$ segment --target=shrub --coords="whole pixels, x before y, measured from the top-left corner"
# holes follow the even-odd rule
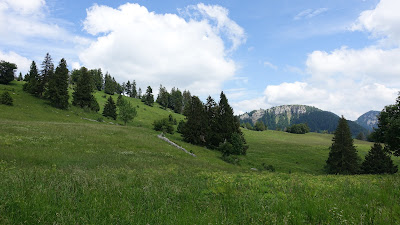
[[[0,103],[3,104],[12,106],[13,104],[13,100],[11,96],[8,91],[5,91],[0,97]]]
[[[160,120],[155,120],[153,123],[154,130],[159,131],[160,131],[172,134],[174,133],[174,128],[172,124],[169,119],[170,118],[164,118]]]
[[[226,162],[234,165],[240,165],[240,158],[239,160],[238,156],[232,155],[225,155],[221,156],[221,159]]]
[[[275,172],[275,169],[273,165],[267,165],[266,163],[262,163],[262,168],[267,171],[274,172]]]
[[[299,124],[295,124],[290,127],[287,128],[287,132],[291,133],[300,134],[304,134],[310,132],[310,130],[307,124],[303,123]]]

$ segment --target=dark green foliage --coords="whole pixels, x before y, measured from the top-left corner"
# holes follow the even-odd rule
[[[118,107],[122,105],[124,102],[123,103],[124,100],[122,95],[119,95],[117,99],[117,103],[116,104]]]
[[[131,93],[130,97],[136,98],[138,94],[137,91],[136,87],[136,83],[135,80],[134,80],[131,87]]]
[[[154,102],[154,97],[152,93],[152,88],[149,86],[148,85],[145,95],[143,95],[142,99],[142,103],[143,101],[146,105],[150,106],[153,106]]]
[[[157,97],[156,102],[162,106],[164,110],[170,106],[169,103],[170,95],[166,89],[166,88],[161,85],[160,84],[159,92]]]
[[[261,121],[257,121],[254,128],[256,131],[262,131],[266,130],[264,123]],[[251,126],[248,122],[247,124],[249,124]]]
[[[132,86],[129,80],[128,80],[126,84],[125,85],[125,92],[128,97],[132,97]]]
[[[88,72],[92,75],[93,85],[95,89],[96,87],[96,90],[101,91],[103,87],[104,80],[102,72],[100,68],[98,69],[93,69]]]
[[[48,89],[47,87],[46,95],[50,101],[50,104],[54,107],[56,107],[62,109],[67,109],[68,107],[69,94],[68,89],[68,73],[67,64],[64,58],[63,58],[56,69],[55,73],[50,76],[48,82]]]
[[[181,134],[183,133],[185,124],[185,121],[181,120],[178,124],[177,128],[177,132]]]
[[[361,140],[366,140],[365,134],[362,132],[360,132],[356,137],[356,139]]]
[[[94,111],[99,111],[100,107],[93,95],[92,79],[88,71],[84,66],[80,70],[80,76],[77,84],[74,90],[72,103],[74,106],[78,106],[82,108],[87,108]]]
[[[274,166],[269,164],[268,166],[266,163],[262,163],[262,169],[267,170],[265,171],[275,172],[275,167]]]
[[[248,122],[245,123],[245,128],[249,130],[253,130],[254,129],[252,125]],[[265,125],[264,126],[265,128]]]
[[[295,124],[287,128],[287,132],[297,134],[304,134],[310,132],[310,129],[307,124],[303,123],[299,124]]]
[[[70,79],[70,83],[75,85],[77,84],[79,79],[81,75],[81,70],[75,69],[73,69],[71,73]]]
[[[165,132],[171,134],[175,133],[174,132],[173,122],[171,122],[169,118],[162,118],[164,119],[156,120],[153,123],[153,129],[157,131],[160,131]]]
[[[398,170],[397,166],[394,165],[392,160],[389,154],[385,151],[380,143],[376,143],[372,146],[370,150],[366,156],[364,161],[361,166],[361,169],[362,173],[369,174],[381,174],[385,173],[392,174],[396,173]]]
[[[169,107],[176,113],[181,113],[183,109],[183,97],[181,91],[178,89],[173,88],[171,91],[169,103]]]
[[[115,103],[112,97],[110,96],[107,100],[106,105],[105,103],[104,109],[102,115],[105,117],[109,117],[115,120],[116,120],[117,116],[117,112],[116,111],[117,108]]]
[[[400,156],[400,92],[395,104],[386,106],[379,115],[378,118],[378,129],[375,130],[374,134],[374,138],[378,141],[384,143],[386,148],[396,156]]]
[[[205,139],[206,134],[207,130],[207,119],[205,111],[203,104],[197,96],[193,96],[190,104],[185,107],[185,113],[187,120],[184,127],[182,135],[185,141],[196,145],[205,145],[206,140]]]
[[[40,95],[40,81],[38,71],[36,65],[36,64],[33,60],[30,67],[30,70],[28,76],[27,74],[28,80],[24,85],[23,88],[24,92],[25,91],[37,97],[41,96]]]
[[[127,122],[131,121],[137,116],[137,112],[135,107],[132,106],[130,102],[129,102],[124,99],[122,99],[121,104],[122,105],[118,106],[119,110],[119,117],[120,117],[126,126]]]
[[[206,116],[208,125],[206,135],[207,147],[211,149],[214,149],[218,147],[223,140],[222,140],[221,136],[218,132],[219,128],[218,119],[218,106],[214,99],[210,96],[209,96],[205,105]]]
[[[187,91],[185,90],[182,95],[183,100],[182,98],[183,107],[182,105],[183,109],[187,106],[185,105],[189,105],[191,101],[192,97],[190,91]]]
[[[42,69],[39,74],[38,96],[40,97],[44,96],[47,98],[50,96],[46,95],[47,89],[48,89],[49,81],[54,74],[54,65],[52,61],[52,59],[49,53],[47,53],[44,60],[41,65],[42,67]]]
[[[141,99],[142,97],[142,91],[140,87],[139,86],[138,93],[138,99]]]
[[[357,151],[353,143],[353,141],[347,121],[343,116],[339,121],[339,123],[335,132],[332,140],[333,142],[330,148],[329,156],[326,162],[326,169],[329,174],[355,174],[359,172],[360,162],[360,158],[357,154]]]
[[[18,81],[22,81],[23,80],[22,73],[20,72],[18,77],[17,80]]]
[[[221,159],[224,161],[231,164],[236,165],[240,165],[240,158],[239,160],[238,156],[234,155],[223,155],[222,154]],[[230,143],[225,143],[227,144],[220,146],[223,148],[225,147],[230,148]],[[223,151],[223,149],[220,149],[220,151]]]
[[[113,95],[116,91],[116,84],[115,79],[111,77],[112,76],[107,73],[106,74],[104,80],[104,92],[107,94]]]
[[[12,81],[14,80],[14,73],[17,68],[17,66],[16,64],[7,62],[2,60],[1,62],[0,60],[0,84],[7,84]]]
[[[3,104],[11,106],[13,105],[13,100],[11,96],[8,91],[6,91],[2,93],[0,97],[0,104]]]

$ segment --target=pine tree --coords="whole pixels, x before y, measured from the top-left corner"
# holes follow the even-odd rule
[[[360,158],[357,154],[357,151],[353,143],[353,139],[352,139],[349,127],[345,118],[343,117],[340,119],[332,140],[333,142],[330,148],[329,156],[326,162],[326,169],[329,174],[355,174],[359,172],[360,164]]]
[[[114,101],[110,95],[104,107],[104,109],[102,115],[105,117],[109,117],[115,120],[116,120],[117,116],[116,109],[116,105]]]
[[[180,113],[182,112],[183,104],[183,97],[181,91],[178,89],[172,89],[171,94],[172,103],[171,101],[171,107],[174,111],[176,113]]]
[[[141,99],[142,97],[142,91],[140,87],[138,90],[138,99]]]
[[[46,92],[46,95],[50,101],[50,104],[55,107],[62,109],[67,109],[68,107],[68,101],[69,97],[68,88],[68,72],[66,60],[63,58],[56,69],[55,73],[51,76],[49,78],[48,84],[48,88]]]
[[[146,105],[150,106],[153,106],[154,102],[154,97],[152,93],[152,88],[149,86],[148,86],[145,94],[142,98],[142,103],[143,101]]]
[[[93,90],[91,79],[90,75],[85,67],[82,67],[80,70],[81,76],[80,76],[77,84],[74,90],[72,103],[74,106],[78,106],[82,108],[87,108],[94,111],[99,111],[99,106],[96,100],[92,94]]]
[[[20,81],[22,81],[23,80],[22,73],[20,72],[17,80]]]
[[[136,98],[137,96],[136,83],[134,79],[131,87],[131,96],[130,97]]]
[[[32,61],[29,72],[28,79],[27,83],[24,84],[23,89],[25,91],[35,96],[39,97],[40,94],[39,89],[40,82],[38,72],[36,65],[37,64],[33,61]]]
[[[104,92],[107,94],[112,95],[114,94],[116,90],[114,81],[112,77],[107,73],[106,73],[104,81]]]
[[[167,91],[165,87],[163,87],[160,83],[160,86],[158,96],[156,102],[159,104],[164,108],[162,109],[167,109],[165,108],[170,107],[169,103],[170,95]]]
[[[205,109],[207,116],[207,126],[206,137],[207,147],[211,149],[214,149],[218,147],[221,142],[223,142],[222,138],[218,131],[219,131],[218,114],[219,109],[217,104],[214,99],[210,96],[209,96],[205,105]]]
[[[183,129],[182,136],[185,141],[197,145],[205,145],[207,140],[205,140],[207,129],[207,116],[203,104],[197,96],[193,96],[191,102],[185,109],[185,113],[187,121]]]
[[[104,81],[102,72],[100,68],[98,69],[94,69],[90,70],[90,73],[92,77],[93,81],[94,88],[95,88],[99,91],[101,91],[103,86]]]
[[[14,73],[17,68],[17,66],[16,64],[7,62],[2,60],[1,62],[0,60],[0,84],[7,84],[12,81],[14,80]]]
[[[54,73],[54,65],[52,61],[52,59],[49,53],[47,53],[44,60],[41,65],[42,65],[42,70],[40,71],[39,78],[40,83],[39,84],[38,88],[39,96],[43,96],[48,87],[48,83],[50,79],[51,75],[52,77]]]
[[[132,86],[129,80],[128,80],[125,86],[125,90],[126,94],[128,97],[132,97]]]
[[[229,140],[232,134],[235,133],[241,133],[240,128],[240,124],[235,117],[233,113],[233,110],[229,104],[227,99],[224,93],[222,92],[221,91],[219,104],[218,119],[219,129],[218,131],[221,136],[222,140],[222,141],[227,140]]]
[[[396,173],[398,170],[397,166],[394,165],[392,160],[389,154],[387,154],[380,143],[376,143],[372,146],[370,150],[366,156],[364,161],[361,166],[362,173],[369,174],[381,174],[385,173],[392,174]]]

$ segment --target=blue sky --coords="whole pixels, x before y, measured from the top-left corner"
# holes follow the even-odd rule
[[[141,0],[137,1],[47,0],[0,0],[0,59],[16,63],[22,73],[26,73],[32,60],[40,64],[47,52],[51,54],[56,64],[63,56],[71,69],[85,66],[89,68],[102,68],[103,72],[108,71],[119,83],[135,80],[142,89],[150,85],[156,90],[161,83],[169,89],[175,86],[182,90],[187,89],[204,99],[210,94],[217,99],[220,92],[224,91],[237,114],[256,109],[286,104],[307,104],[353,119],[370,110],[380,110],[386,105],[394,103],[400,88],[400,65],[397,60],[400,55],[400,0],[323,0],[241,1],[237,0],[205,1],[180,0],[170,1],[155,1]]]

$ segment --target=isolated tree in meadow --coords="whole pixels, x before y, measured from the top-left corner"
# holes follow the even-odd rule
[[[14,75],[16,68],[17,70],[17,65],[13,63],[7,62],[2,60],[1,62],[0,60],[0,84],[7,84],[12,81],[14,80]]]
[[[76,86],[74,90],[72,103],[74,106],[78,106],[82,108],[87,108],[94,111],[99,111],[99,105],[96,100],[92,93],[93,93],[93,89],[91,79],[91,77],[88,71],[84,66],[80,70],[81,75],[80,76]]]
[[[46,93],[46,95],[50,101],[50,104],[55,107],[62,109],[67,109],[68,107],[69,94],[68,89],[68,70],[66,61],[63,57],[60,62],[56,69],[54,74],[53,75],[49,77],[48,86]]]
[[[123,98],[121,104],[119,107],[119,116],[126,126],[127,122],[131,121],[137,116],[137,112],[135,107],[132,106],[130,102],[129,102],[124,99]]]
[[[13,105],[13,100],[11,96],[8,91],[3,92],[0,96],[0,104],[3,104],[11,106]]]
[[[128,97],[131,97],[132,95],[132,86],[129,80],[128,80],[126,84],[125,85],[125,92]]]
[[[355,174],[359,172],[361,158],[357,155],[357,151],[353,143],[350,130],[346,119],[342,115],[342,118],[340,119],[332,140],[333,142],[330,148],[329,156],[326,162],[326,169],[329,174]]]
[[[361,169],[362,173],[369,174],[381,174],[385,173],[392,174],[396,173],[398,170],[397,166],[394,165],[392,160],[390,156],[380,143],[375,143],[367,154],[361,166]]]
[[[102,115],[105,117],[109,117],[115,120],[116,120],[117,116],[116,108],[117,110],[117,108],[115,103],[112,97],[110,95],[104,107],[104,109]]]
[[[378,117],[378,128],[374,131],[374,136],[376,140],[385,144],[385,148],[396,156],[400,156],[400,91],[399,95],[394,105],[389,105],[384,108]]]

